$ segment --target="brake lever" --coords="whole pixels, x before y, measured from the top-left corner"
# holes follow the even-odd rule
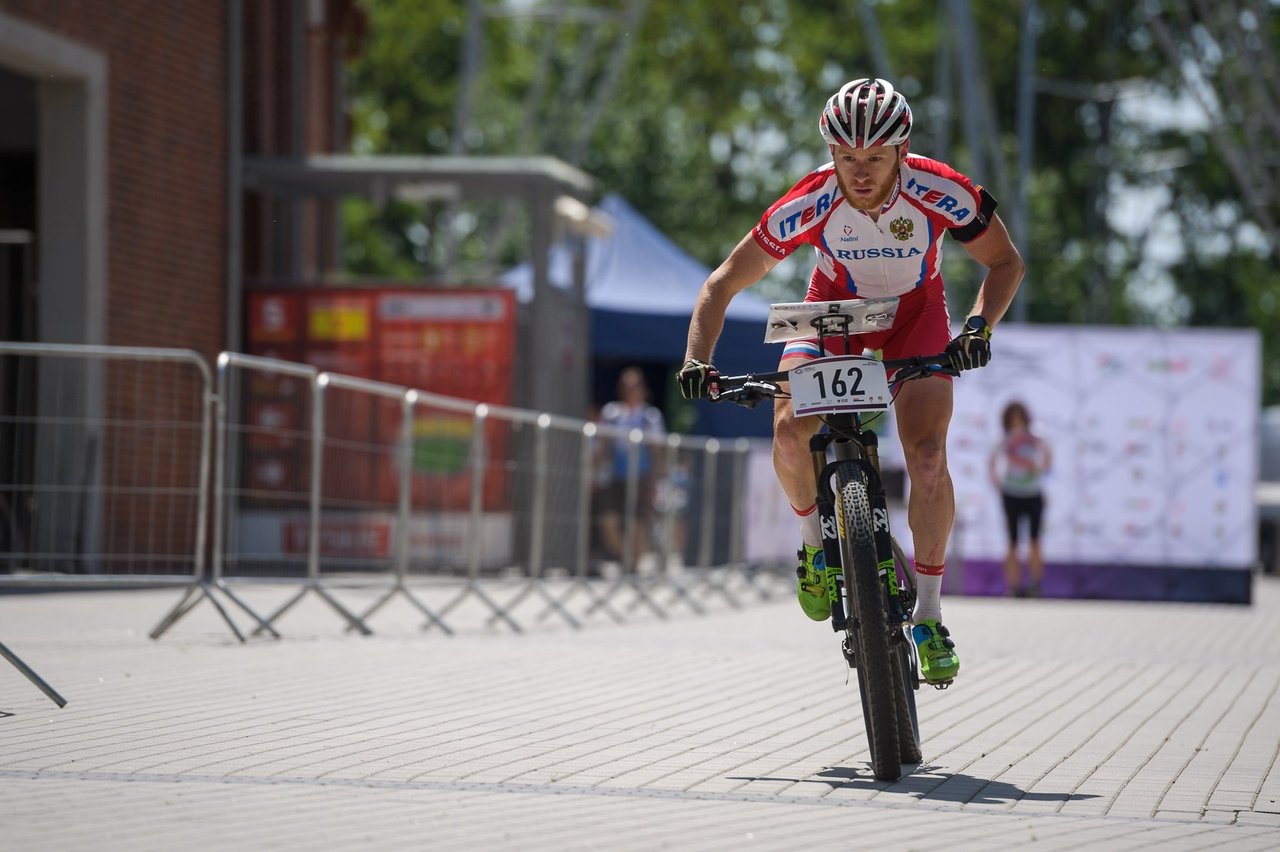
[[[895,375],[891,384],[896,385],[930,375],[941,375],[957,377],[961,374],[952,367],[940,365],[919,365],[899,369]]]
[[[780,390],[774,385],[766,382],[747,380],[740,387],[731,388],[723,392],[718,392],[708,395],[711,402],[730,401],[748,408],[755,408],[764,398],[773,398]]]

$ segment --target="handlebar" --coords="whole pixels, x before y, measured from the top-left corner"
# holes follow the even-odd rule
[[[757,373],[740,376],[723,376],[718,380],[721,390],[710,397],[713,402],[730,401],[753,409],[761,400],[774,398],[784,392],[779,384],[788,380],[789,370]],[[943,375],[958,376],[958,372],[952,367],[950,356],[944,353],[930,356],[916,356],[881,361],[886,370],[894,373],[891,385],[932,375]]]

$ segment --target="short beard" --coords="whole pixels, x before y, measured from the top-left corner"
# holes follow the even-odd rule
[[[873,201],[865,202],[859,202],[855,201],[848,189],[842,176],[836,171],[838,186],[847,204],[855,209],[867,211],[878,211],[889,198],[899,178],[899,169],[901,165],[901,159],[899,154],[893,172],[881,188],[882,190]]]

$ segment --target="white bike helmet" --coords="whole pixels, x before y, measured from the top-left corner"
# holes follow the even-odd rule
[[[825,141],[831,146],[842,145],[852,148],[898,145],[907,140],[911,131],[912,115],[905,97],[884,79],[861,78],[847,83],[827,101],[820,119],[820,131]]]

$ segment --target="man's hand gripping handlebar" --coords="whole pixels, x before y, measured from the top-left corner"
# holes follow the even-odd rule
[[[720,374],[713,365],[694,359],[689,359],[676,375],[683,397],[689,399],[710,398],[714,399],[719,395],[720,383]]]

